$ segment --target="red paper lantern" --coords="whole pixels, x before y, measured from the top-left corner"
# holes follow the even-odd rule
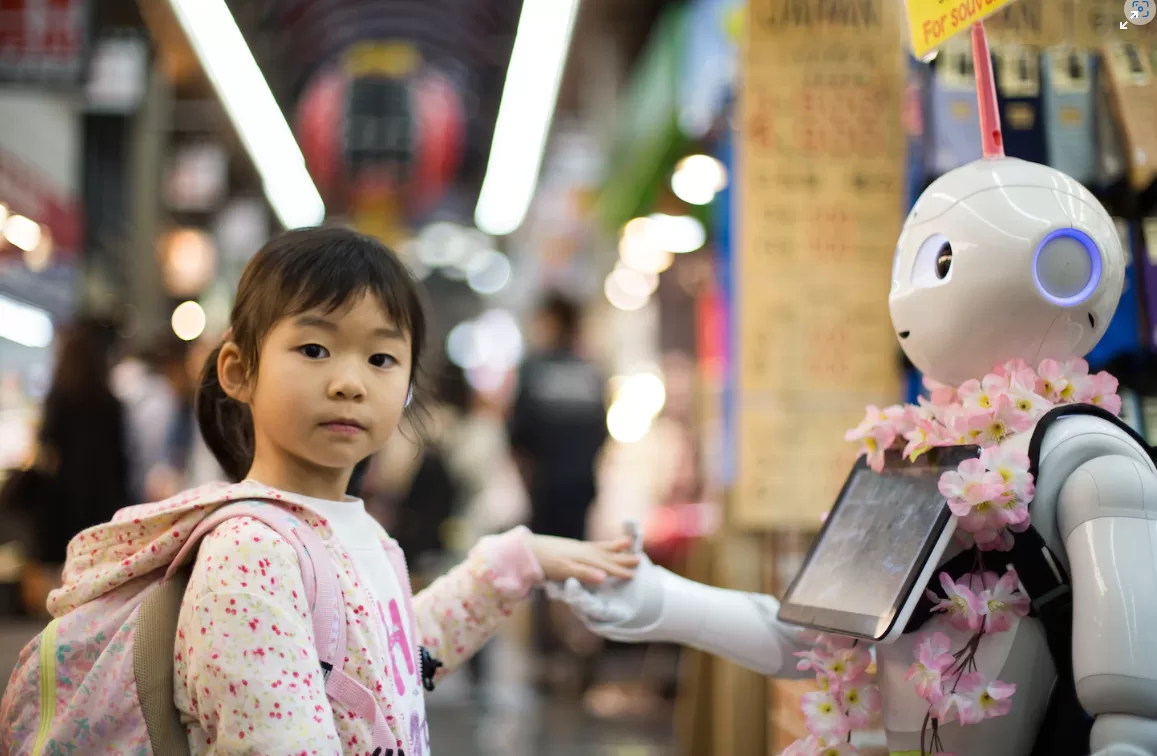
[[[402,217],[408,221],[430,211],[442,197],[459,169],[465,141],[465,116],[460,91],[439,71],[427,68],[399,74],[395,71],[377,70],[363,60],[354,66],[334,67],[317,74],[303,93],[296,111],[296,131],[309,171],[331,212],[343,212],[352,207],[364,206],[366,198],[391,197]]]

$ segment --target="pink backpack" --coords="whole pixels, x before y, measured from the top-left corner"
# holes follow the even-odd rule
[[[329,698],[372,724],[373,743],[392,747],[396,742],[372,693],[342,670],[346,648],[345,607],[336,568],[317,532],[276,501],[281,494],[248,482],[230,486],[212,484],[164,502],[121,510],[111,523],[80,533],[70,545],[66,579],[85,568],[86,547],[101,530],[103,556],[131,555],[95,573],[112,589],[81,602],[55,619],[23,649],[0,706],[0,754],[43,756],[80,756],[99,753],[132,756],[176,756],[189,753],[187,732],[174,705],[174,649],[179,611],[200,539],[226,520],[242,516],[254,517],[282,536],[296,550],[312,615],[313,632]],[[164,517],[161,530],[147,534],[142,521]],[[124,535],[135,525],[143,537],[135,543]],[[97,564],[95,555],[86,564],[91,569]]]

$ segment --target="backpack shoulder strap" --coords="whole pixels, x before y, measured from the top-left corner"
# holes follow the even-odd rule
[[[336,665],[339,669],[343,664],[346,642],[346,628],[344,620],[344,600],[339,586],[337,570],[329,556],[323,541],[311,527],[280,506],[271,503],[256,501],[228,505],[217,510],[198,525],[168,568],[166,578],[171,578],[193,554],[203,538],[223,522],[238,517],[250,517],[261,522],[279,534],[295,550],[302,573],[307,602],[310,606],[315,643],[323,668],[327,673]]]
[[[395,740],[385,717],[372,692],[343,670],[347,643],[344,599],[339,583],[337,569],[322,540],[312,528],[279,505],[263,501],[250,501],[222,507],[200,523],[171,564],[157,592],[162,595],[151,605],[150,615],[166,612],[166,618],[149,618],[148,622],[161,626],[166,634],[162,642],[150,644],[157,666],[169,669],[170,683],[163,691],[154,684],[155,695],[168,703],[151,707],[157,713],[148,720],[150,739],[155,746],[174,742],[172,707],[172,651],[175,640],[177,618],[189,570],[183,567],[204,537],[223,522],[236,517],[247,516],[262,522],[283,537],[297,553],[311,614],[315,642],[328,696],[370,723],[373,744],[393,744]],[[157,750],[154,746],[155,753],[184,753],[184,750]],[[183,726],[178,736],[187,747]]]
[[[344,663],[345,636],[344,607],[336,571],[320,538],[310,527],[279,506],[259,501],[222,507],[199,523],[170,565],[163,580],[143,599],[138,614],[137,632],[133,646],[134,678],[153,753],[183,755],[189,753],[187,732],[173,703],[173,653],[181,604],[184,598],[191,570],[190,562],[203,538],[220,524],[235,517],[248,516],[260,521],[283,537],[294,549],[298,557],[311,614],[315,640],[324,673],[328,676],[335,664],[340,668]]]

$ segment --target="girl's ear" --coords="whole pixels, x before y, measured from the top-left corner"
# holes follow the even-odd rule
[[[247,404],[251,401],[251,390],[240,350],[234,342],[226,341],[220,350],[217,361],[217,371],[219,384],[226,395],[235,400]]]

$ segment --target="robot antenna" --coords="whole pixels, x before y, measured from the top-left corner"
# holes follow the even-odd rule
[[[983,153],[985,158],[1000,158],[1005,157],[992,63],[986,33],[982,22],[977,22],[971,30],[980,124],[982,135]]]

